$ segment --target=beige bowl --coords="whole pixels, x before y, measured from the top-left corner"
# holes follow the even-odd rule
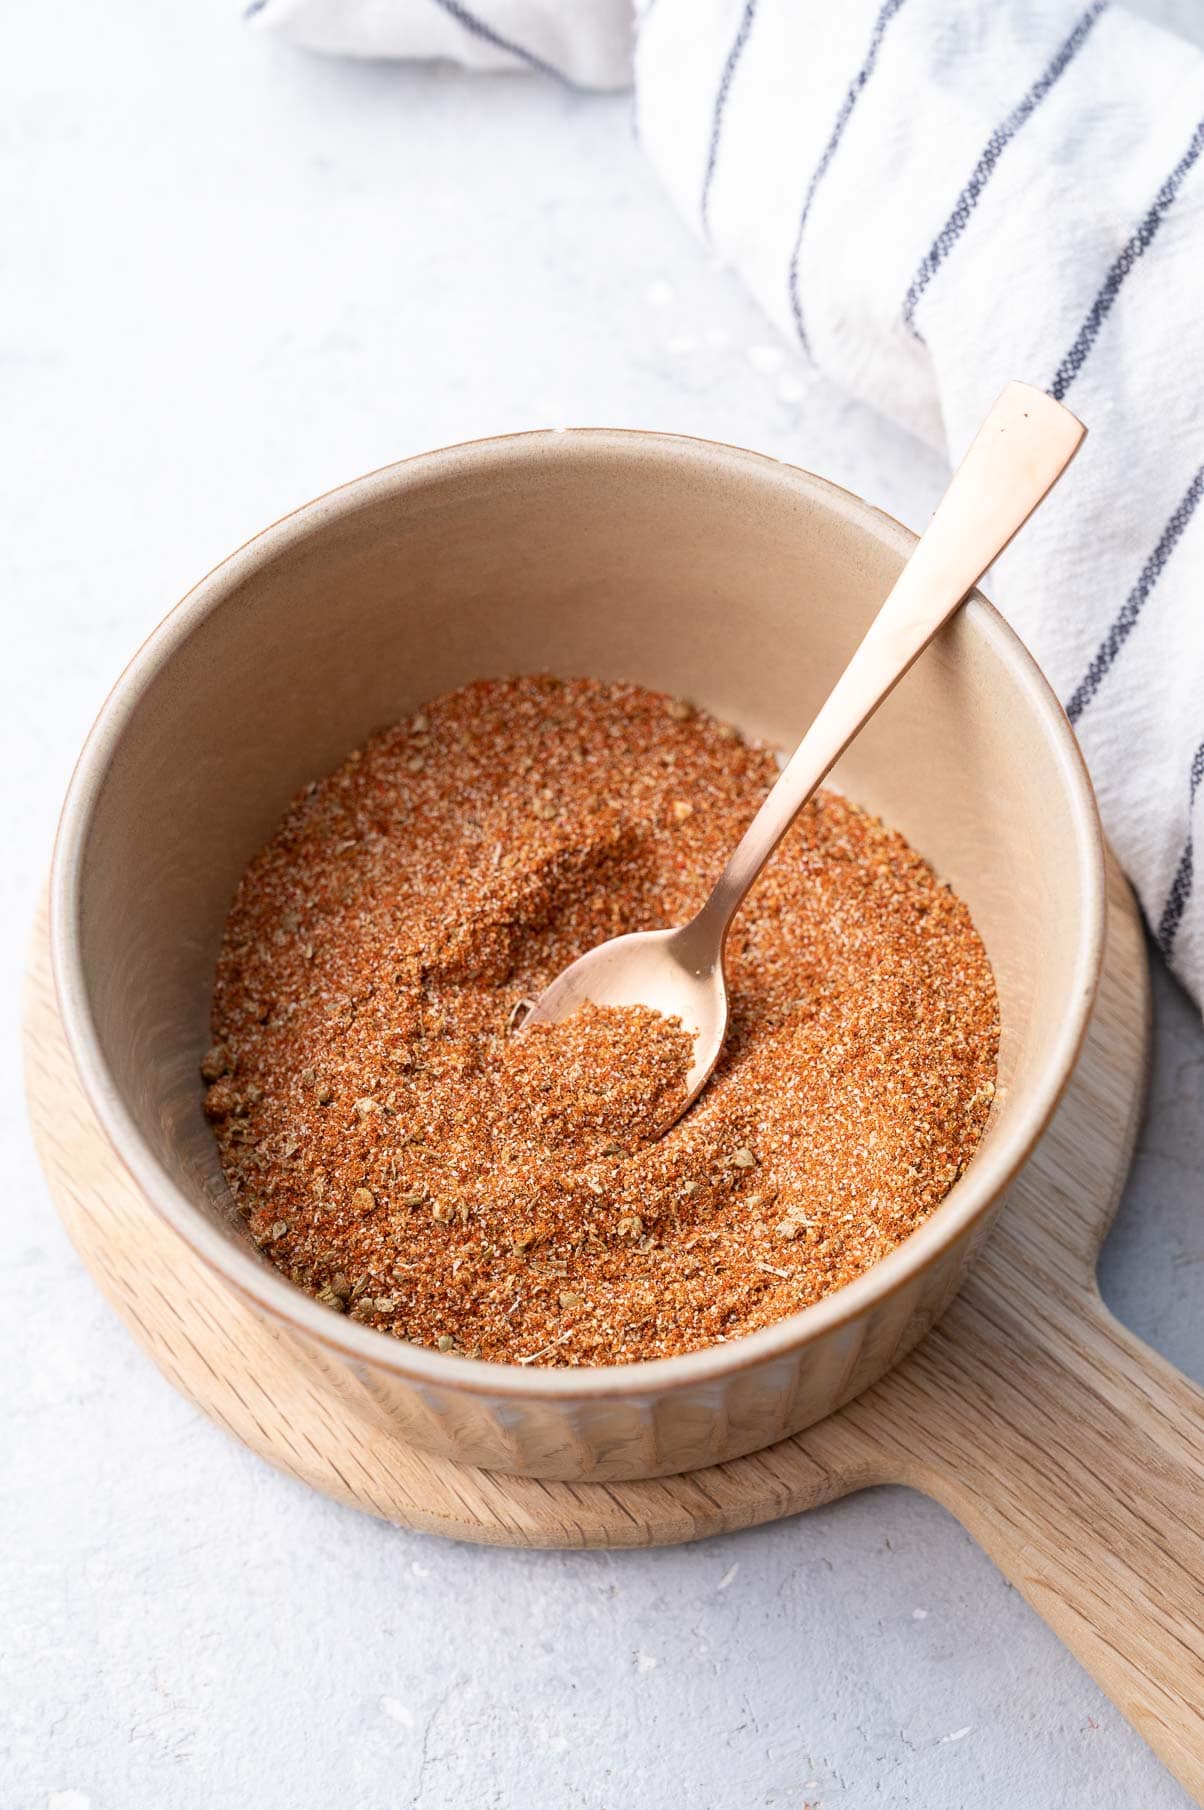
[[[255,1250],[233,1208],[202,1111],[197,1065],[207,1039],[210,986],[225,912],[238,877],[301,784],[338,764],[354,744],[434,695],[478,677],[536,671],[630,679],[683,694],[786,748],[798,739],[906,557],[914,537],[890,519],[820,479],[748,452],[681,438],[600,430],[527,434],[429,454],[363,478],[301,509],[230,557],[168,616],[117,683],[85,747],[64,808],[52,879],[52,942],[57,986],[71,1049],[101,1122],[147,1198],[206,1262],[266,1315],[321,1349],[336,1388],[341,1364],[352,1368],[406,1441],[472,1465],[547,1477],[619,1479],[689,1470],[758,1449],[829,1414],[898,1361],[948,1304],[1067,1080],[1087,1022],[1102,948],[1102,854],[1091,788],[1065,717],[1028,653],[990,606],[975,596],[893,695],[837,770],[838,784],[905,833],[968,902],[994,965],[1002,1013],[1001,1084],[983,1143],[968,1171],[923,1228],[861,1278],[815,1306],[739,1341],[675,1359],[584,1371],[497,1366],[412,1347],[329,1312],[293,1287]]]

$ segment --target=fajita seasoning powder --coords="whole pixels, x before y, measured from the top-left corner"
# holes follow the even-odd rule
[[[862,1273],[925,1220],[972,1156],[994,1096],[999,1014],[989,962],[966,908],[901,837],[832,791],[807,807],[745,904],[728,942],[731,1030],[715,1076],[691,1111],[658,1140],[656,1114],[684,1082],[689,1039],[675,1020],[602,1013],[517,1042],[507,1033],[519,1012],[568,962],[610,935],[683,923],[698,907],[777,773],[772,753],[683,702],[631,685],[532,677],[477,683],[439,699],[354,752],[338,771],[306,788],[242,879],[230,911],[216,977],[206,1102],[230,1185],[258,1244],[290,1279],[332,1310],[411,1342],[516,1364],[599,1365],[669,1356],[738,1337],[812,1303]]]

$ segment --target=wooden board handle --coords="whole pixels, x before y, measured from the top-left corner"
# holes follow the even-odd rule
[[[1000,1292],[998,1322],[989,1342],[977,1338],[970,1356],[956,1326],[937,1328],[931,1344],[958,1337],[941,1375],[946,1391],[953,1384],[960,1412],[943,1414],[904,1465],[909,1480],[950,1509],[1061,1638],[1198,1802],[1204,1798],[1204,1393],[1117,1323],[1095,1292],[1058,1303],[1029,1294],[1024,1276],[1012,1275],[1012,1297]]]

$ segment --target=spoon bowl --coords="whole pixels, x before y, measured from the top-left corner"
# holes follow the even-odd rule
[[[680,928],[623,934],[593,948],[562,971],[535,1003],[516,1034],[523,1035],[535,1024],[558,1024],[589,1003],[604,1007],[644,1006],[680,1023],[693,1040],[692,1061],[685,1081],[686,1093],[675,1098],[674,1119],[684,1113],[705,1087],[721,1052],[727,1029],[728,1003],[722,959],[696,919]]]

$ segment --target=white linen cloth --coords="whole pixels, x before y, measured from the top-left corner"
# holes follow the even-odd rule
[[[1195,837],[1204,855],[1204,269],[1204,56],[1104,0],[646,0],[634,21],[628,0],[251,0],[248,15],[316,48],[366,55],[449,57],[481,70],[526,66],[585,87],[634,86],[638,133],[653,165],[700,237],[735,267],[789,342],[850,390],[958,459],[1003,381],[1015,375],[1047,388],[1086,421],[1090,435],[1070,474],[993,573],[989,590],[1041,663],[1074,723],[1095,782],[1105,827],[1136,889],[1161,950],[1198,1001],[1204,1001],[1204,875],[1196,882]]]

